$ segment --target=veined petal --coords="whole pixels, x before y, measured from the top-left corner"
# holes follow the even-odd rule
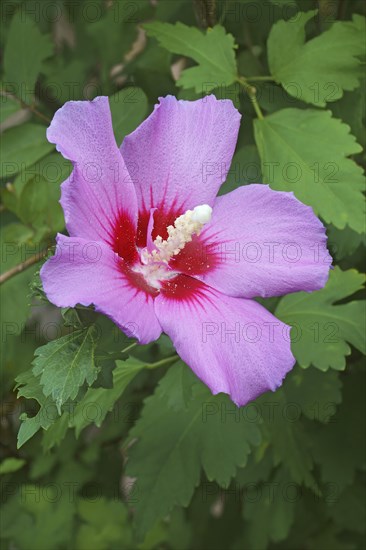
[[[140,246],[145,246],[146,232],[151,208],[156,208],[154,232],[154,238],[159,234],[165,239],[164,229],[185,211],[201,204],[213,204],[215,197],[220,186],[225,179],[230,166],[236,144],[240,120],[240,115],[230,100],[218,100],[212,95],[196,101],[185,101],[169,96],[160,100],[160,104],[156,106],[152,114],[132,133],[124,139],[121,148],[121,153],[132,176],[136,189],[141,222],[139,224]]]
[[[57,238],[56,254],[43,265],[40,274],[45,292],[50,301],[59,307],[73,307],[78,303],[85,306],[94,305],[96,310],[110,317],[127,335],[137,338],[141,343],[146,344],[158,338],[161,333],[161,328],[154,311],[153,301],[156,294],[156,290],[148,286],[142,276],[131,271],[128,265],[105,244],[84,239],[67,237],[59,234]]]
[[[303,204],[292,193],[273,191],[266,185],[249,185],[241,187],[226,195],[217,198],[214,205],[212,218],[200,235],[201,246],[189,257],[190,246],[185,253],[184,262],[177,256],[174,268],[195,276],[206,283],[231,296],[241,296],[246,298],[276,296],[298,291],[312,291],[324,287],[329,275],[332,259],[327,250],[325,229],[310,207]],[[203,266],[201,270],[187,272],[189,265]],[[202,258],[199,264],[197,257]]]
[[[99,97],[91,101],[70,101],[57,111],[47,131],[47,137],[50,142],[54,143],[63,156],[73,162],[74,169],[71,175],[62,185],[61,203],[64,210],[67,229],[70,235],[105,242],[117,250],[119,245],[114,242],[116,233],[128,234],[129,238],[136,234],[137,218],[137,202],[135,190],[128,171],[120,154],[114,137],[108,98]]]
[[[182,358],[211,390],[214,395],[220,392],[227,393],[238,406],[244,405],[266,391],[276,389],[295,362],[290,348],[289,327],[277,319],[259,304],[251,300],[228,297],[202,283],[196,279],[180,274],[176,279],[164,283],[163,289],[155,301],[155,310],[163,330],[170,336],[177,351]]]

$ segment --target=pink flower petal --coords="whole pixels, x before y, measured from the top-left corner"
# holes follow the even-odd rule
[[[47,131],[47,139],[55,144],[64,157],[71,160],[74,165],[73,173],[62,185],[62,194],[61,203],[64,210],[67,229],[70,235],[106,242],[117,250],[119,245],[115,243],[115,234],[119,231],[134,236],[136,232],[137,218],[137,205],[135,189],[115,141],[113,132],[108,97],[99,97],[91,101],[70,101],[57,111]]]
[[[221,392],[227,393],[238,406],[242,406],[268,390],[274,391],[281,384],[284,377],[294,365],[295,361],[290,348],[289,327],[277,319],[263,307],[254,301],[229,297],[190,277],[180,275],[175,279],[164,283],[164,289],[155,301],[155,310],[163,330],[170,336],[177,351],[181,357],[214,394]]]
[[[186,210],[205,203],[212,205],[218,190],[225,178],[230,165],[236,144],[240,120],[240,115],[230,100],[217,100],[213,95],[197,101],[185,101],[169,96],[160,100],[160,104],[156,106],[152,114],[131,134],[125,138],[121,147],[122,155],[135,183],[141,220],[141,235],[145,236],[151,208],[157,208],[155,219],[163,228],[170,224]],[[164,238],[161,228],[153,228]],[[145,246],[142,241],[139,246]]]
[[[232,192],[217,199],[214,205],[212,219],[199,236],[203,244],[192,259],[187,259],[179,265],[179,256],[175,268],[181,268],[185,273],[195,275],[201,280],[230,296],[242,296],[246,298],[275,296],[298,291],[311,291],[323,288],[327,280],[332,259],[327,250],[325,229],[310,207],[298,201],[292,193],[274,191],[265,185],[247,185],[239,188]],[[203,266],[208,266],[206,270],[186,271],[190,265],[199,265],[198,258]]]
[[[90,241],[84,239],[64,236],[59,234],[57,240],[56,254],[43,265],[40,274],[45,292],[50,301],[59,307],[73,307],[78,303],[85,306],[95,305],[96,310],[110,317],[127,335],[137,338],[143,345],[155,340],[161,335],[161,328],[154,311],[153,301],[157,291],[147,285],[142,276],[131,271],[127,264],[108,247],[102,243]]]

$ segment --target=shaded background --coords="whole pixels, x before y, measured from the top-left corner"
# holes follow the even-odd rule
[[[363,209],[364,121],[364,3],[356,1],[162,0],[1,2],[1,145],[2,283],[1,290],[2,405],[1,428],[2,548],[23,550],[58,549],[259,549],[266,548],[340,550],[365,548],[365,511],[365,376],[362,292],[365,240]],[[222,193],[252,182],[265,182],[278,189],[292,190],[317,213],[326,225],[335,268],[326,289],[313,294],[261,301],[281,319],[295,326],[292,347],[298,363],[281,389],[238,411],[224,395],[213,398],[175,354],[166,336],[150,346],[136,347],[106,319],[87,308],[59,311],[45,300],[38,276],[39,267],[53,245],[56,232],[65,232],[63,214],[58,203],[60,183],[70,174],[70,166],[47,141],[44,133],[55,111],[67,100],[91,99],[99,95],[109,95],[117,143],[147,117],[159,97],[169,94],[195,100],[207,93],[232,100],[243,116],[236,154]],[[80,330],[80,341],[89,337],[100,373],[90,389],[86,383],[58,411],[52,398],[45,396],[39,376],[31,370],[36,348]],[[67,368],[76,349],[72,345],[52,368]],[[182,23],[188,27],[163,27],[152,23]],[[303,12],[317,10],[305,21]]]

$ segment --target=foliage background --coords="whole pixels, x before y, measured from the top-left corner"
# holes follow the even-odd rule
[[[365,548],[365,414],[364,313],[361,290],[365,239],[362,167],[365,163],[364,2],[355,0],[313,1],[205,0],[15,1],[1,3],[1,128],[2,272],[7,274],[1,288],[2,408],[1,429],[2,546],[11,549],[223,549],[264,548],[342,550]],[[310,205],[326,225],[335,268],[325,289],[309,295],[300,293],[263,302],[278,317],[296,327],[292,345],[298,364],[279,390],[238,411],[225,396],[213,397],[177,357],[167,336],[148,346],[138,347],[91,309],[58,310],[46,302],[37,273],[57,231],[64,231],[64,219],[58,202],[60,185],[71,168],[47,141],[44,132],[54,112],[66,101],[110,95],[116,138],[119,142],[147,116],[160,96],[173,94],[180,98],[196,99],[207,93],[232,100],[244,115],[237,148],[223,193],[252,181],[269,183],[274,189],[293,190],[302,201]],[[28,268],[16,273],[13,268],[25,262]]]

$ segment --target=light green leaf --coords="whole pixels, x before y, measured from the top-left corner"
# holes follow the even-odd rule
[[[4,55],[4,67],[6,84],[11,87],[12,93],[21,99],[24,103],[31,104],[34,99],[34,90],[36,81],[41,70],[43,60],[52,55],[53,50],[53,46],[49,36],[42,34],[33,20],[25,14],[23,10],[19,10],[13,17],[10,27]]]
[[[36,376],[40,376],[40,382],[43,387],[43,392],[46,397],[51,396],[55,402],[60,415],[61,413],[61,406],[69,399],[75,399],[78,393],[80,386],[86,382],[90,385],[95,381],[99,370],[95,363],[95,352],[96,342],[93,326],[85,330],[76,331],[38,348],[35,353],[33,372]]]
[[[219,86],[232,84],[237,79],[237,71],[235,59],[235,44],[233,36],[226,33],[225,29],[219,25],[207,30],[205,34],[196,28],[187,26],[179,22],[174,25],[169,23],[154,22],[143,25],[148,35],[156,38],[162,46],[172,53],[183,55],[191,58],[198,63],[197,67],[185,69],[177,83],[184,88],[189,89],[194,88],[196,92],[207,92]]]
[[[248,421],[243,413],[243,409],[236,408],[230,401],[227,396],[221,395],[214,397],[202,383],[197,382],[192,390],[192,396],[187,406],[178,410],[170,407],[167,401],[172,382],[170,372],[168,378],[164,377],[154,395],[147,399],[141,417],[131,432],[131,438],[138,438],[128,451],[127,474],[137,478],[138,499],[135,504],[137,527],[140,536],[147,532],[156,522],[170,512],[175,505],[187,506],[192,496],[194,489],[199,483],[201,468],[203,468],[209,481],[215,480],[222,486],[227,487],[238,466],[244,466],[253,445],[259,444],[259,432],[256,424]],[[176,383],[179,384],[181,376],[180,368],[172,367],[177,377]]]
[[[284,191],[293,191],[299,200],[312,207],[327,223],[331,223],[340,229],[348,225],[357,232],[364,232],[365,221],[363,196],[364,182],[363,171],[354,161],[346,157],[360,152],[362,148],[349,133],[349,127],[331,116],[330,112],[311,109],[303,110],[290,108],[278,111],[262,120],[255,119],[255,138],[260,154],[264,181],[274,189]]]
[[[112,95],[109,99],[115,136],[118,145],[120,145],[125,136],[134,131],[137,127],[144,119],[146,117],[148,104],[146,95],[140,88],[132,87],[128,87]]]
[[[31,123],[27,123],[7,130],[0,141],[0,152],[2,160],[0,177],[3,178],[11,177],[27,167],[33,164],[54,149],[54,145],[48,142],[46,138],[46,128],[40,125]]]
[[[287,21],[281,20],[274,24],[268,39],[268,54],[270,70],[276,81],[282,85],[290,95],[309,103],[319,106],[325,106],[327,101],[335,101],[343,96],[343,90],[352,90],[359,86],[360,79],[363,73],[361,61],[357,58],[366,54],[364,41],[365,27],[365,18],[358,15],[353,15],[353,21],[338,21],[333,24],[330,29],[305,43],[305,25],[314,15],[316,11],[302,13],[295,19]]]
[[[362,288],[364,280],[363,275],[352,269],[343,271],[337,266],[331,273],[327,284],[323,289],[311,293],[301,292],[286,296],[280,301],[275,314],[283,321],[295,327],[291,332],[292,350],[297,360],[302,367],[307,367],[311,364],[324,371],[331,367],[337,370],[344,370],[346,364],[345,357],[352,352],[348,342],[364,353],[365,341],[365,327],[364,304],[360,301],[353,301],[339,305],[333,305],[338,301],[350,296]]]
[[[23,459],[12,457],[11,457],[4,459],[0,464],[0,475],[3,475],[15,472],[22,468],[26,463],[27,462]]]

